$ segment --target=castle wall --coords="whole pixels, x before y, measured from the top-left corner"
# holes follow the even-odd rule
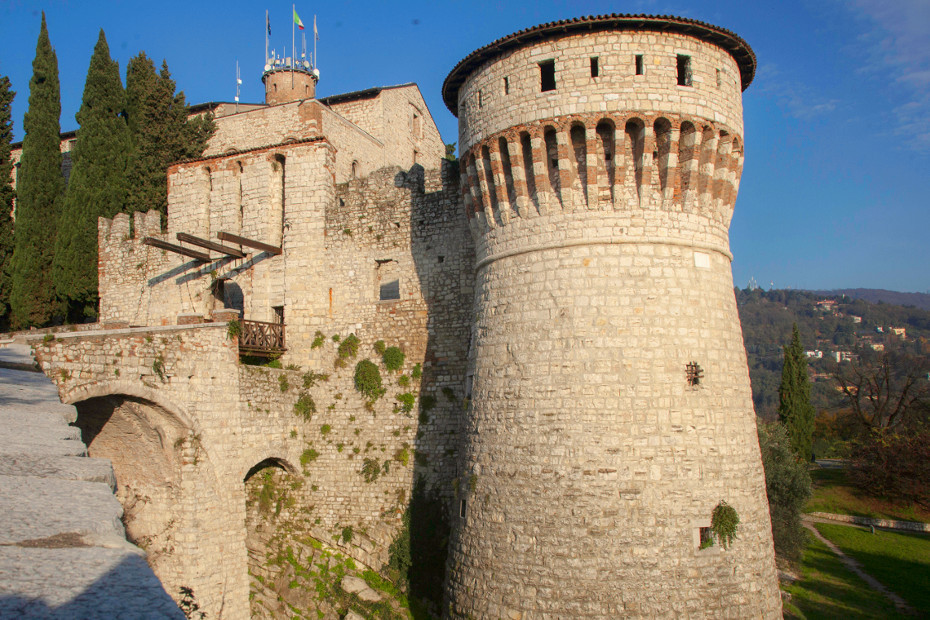
[[[331,202],[332,152],[325,142],[310,142],[176,165],[170,172],[168,233],[161,233],[156,211],[144,216],[136,214],[135,236],[130,239],[128,216],[118,215],[111,221],[102,219],[99,226],[100,320],[104,323],[122,322],[133,325],[174,325],[179,314],[197,314],[207,317],[226,306],[238,309],[249,319],[272,321],[274,306],[285,305],[288,283],[298,291],[302,289],[301,281],[319,276],[309,263],[288,273],[284,257],[247,249],[246,259],[226,257],[204,264],[176,254],[141,244],[146,235],[176,244],[175,234],[180,231],[213,241],[221,230],[274,245],[301,246],[309,253],[322,246],[322,223],[327,203]],[[224,300],[216,299],[213,289],[216,278],[226,279]],[[296,320],[291,333],[298,342],[309,337]]]
[[[463,153],[475,143],[512,126],[568,114],[592,114],[632,111],[686,115],[725,125],[741,136],[743,132],[740,74],[734,58],[722,48],[684,35],[670,33],[613,31],[563,37],[518,49],[472,72],[459,92],[460,148]],[[677,58],[678,54],[691,56],[693,86],[677,85]],[[539,63],[548,60],[555,62],[555,89],[542,92]],[[635,57],[638,53],[643,55],[643,75],[635,75]],[[598,58],[598,77],[591,77],[590,60],[593,56]],[[716,84],[719,69],[721,82]],[[509,84],[505,92],[504,78]]]

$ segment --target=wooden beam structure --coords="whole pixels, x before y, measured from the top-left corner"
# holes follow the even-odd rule
[[[260,242],[241,237],[227,232],[218,232],[217,236],[220,240],[245,246],[260,250],[275,255],[280,255],[282,252],[281,248]]]
[[[204,239],[185,233],[178,232],[176,235],[177,240],[181,242],[199,246],[208,249],[213,250],[220,253],[239,258],[243,258],[247,255],[240,250]]]
[[[211,262],[212,260],[208,254],[180,246],[173,244],[151,237],[147,237],[143,239],[143,244],[169,251],[193,258],[198,261],[203,262]]]

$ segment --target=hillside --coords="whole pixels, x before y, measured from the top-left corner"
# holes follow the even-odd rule
[[[925,310],[930,310],[930,294],[893,291],[882,289],[855,288],[851,289],[836,289],[826,291],[822,290],[810,291],[816,295],[835,297],[845,296],[855,299],[861,299],[874,304],[882,303],[916,307]]]
[[[930,311],[914,307],[881,302],[875,303],[847,296],[796,290],[745,290],[735,290],[749,364],[755,410],[760,417],[771,420],[776,417],[783,356],[782,347],[790,341],[793,323],[798,322],[804,348],[813,352],[810,362],[813,404],[819,410],[839,404],[838,396],[829,378],[830,369],[837,363],[837,356],[852,356],[886,346],[899,346],[915,354],[930,355]]]

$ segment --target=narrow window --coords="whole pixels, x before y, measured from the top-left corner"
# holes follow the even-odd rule
[[[554,60],[548,60],[539,63],[541,82],[541,92],[551,91],[556,89]]]
[[[482,90],[478,89],[478,106],[480,110],[483,106],[483,95]]]
[[[716,69],[716,83],[718,88],[722,87],[722,73],[720,69]]]
[[[699,527],[699,549],[705,549],[713,546],[714,544],[713,532],[711,527]]]
[[[466,501],[467,500],[463,499],[460,502],[460,516],[461,518],[465,518],[466,514]]]
[[[641,54],[637,54],[635,57],[635,75],[644,75],[644,56]]]
[[[509,94],[510,90],[509,83],[509,77],[504,77],[503,79],[504,89],[504,93],[505,95]]]
[[[678,85],[685,86],[692,86],[691,56],[679,55],[677,57],[677,75]]]
[[[417,150],[414,150],[413,153],[413,164],[417,164],[418,163],[418,159],[419,153]]]
[[[358,163],[357,161],[353,161],[351,165],[351,178],[353,179],[357,178],[358,174]]]
[[[273,314],[273,323],[278,324],[284,324],[284,306],[272,306]]]
[[[376,276],[380,301],[396,300],[400,299],[398,267],[396,261],[389,259],[381,259],[376,261],[377,265],[377,272]]]
[[[592,78],[597,78],[599,75],[599,61],[598,57],[590,57],[590,70]]]

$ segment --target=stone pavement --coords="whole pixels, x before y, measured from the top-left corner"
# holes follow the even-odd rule
[[[113,494],[116,483],[109,460],[89,459],[78,428],[68,425],[77,417],[74,407],[60,403],[55,386],[43,374],[10,368],[26,368],[34,364],[28,346],[13,343],[0,347],[0,383],[0,618],[185,618],[145,561],[144,552],[125,540],[121,507]]]

